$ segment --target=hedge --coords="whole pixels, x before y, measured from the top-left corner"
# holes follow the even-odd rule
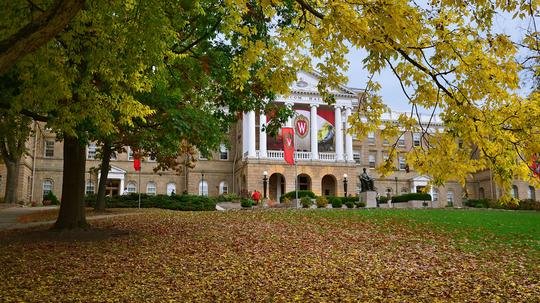
[[[392,203],[407,202],[413,200],[426,201],[430,201],[432,200],[431,195],[430,195],[426,193],[408,193],[401,195],[392,197]]]
[[[529,199],[520,200],[515,204],[504,204],[496,200],[484,199],[474,200],[476,199],[471,199],[464,202],[465,206],[476,208],[491,208],[495,209],[518,210],[540,210],[540,202]]]
[[[316,196],[312,191],[308,190],[298,190],[298,198],[300,199],[303,197],[308,197],[315,200]],[[280,202],[283,202],[283,200],[285,197],[291,200],[296,199],[296,193],[295,191],[291,191],[286,193],[280,197]]]
[[[158,208],[185,211],[210,211],[215,210],[216,205],[216,201],[212,198],[204,196],[188,195],[174,195],[170,196],[166,195],[159,195],[153,196],[145,194],[141,194],[141,208]],[[135,193],[131,194],[106,198],[106,204],[108,208],[137,208],[139,205],[139,194]],[[96,195],[89,195],[85,197],[85,201],[88,206],[93,206],[95,203]]]

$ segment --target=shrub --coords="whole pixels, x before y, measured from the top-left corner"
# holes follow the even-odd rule
[[[223,202],[236,201],[240,200],[240,196],[236,195],[238,194],[230,193],[232,194],[227,194],[223,195],[223,194],[218,196],[217,199],[218,202]]]
[[[325,196],[320,196],[316,198],[316,202],[317,208],[326,208],[328,205],[328,201]]]
[[[358,208],[365,207],[366,207],[366,202],[362,202],[364,201],[360,202],[358,201],[357,200],[356,205]]]
[[[308,208],[312,206],[313,204],[313,203],[310,197],[305,196],[300,199],[300,202],[303,208]]]
[[[316,196],[312,191],[308,190],[298,190],[298,198],[300,199],[303,197],[308,197],[314,199],[316,198]],[[280,197],[280,201],[283,202],[283,199],[287,198],[291,200],[296,198],[296,192],[294,191],[290,191],[292,192],[288,192]]]
[[[166,195],[160,195],[152,196],[145,194],[141,194],[141,208],[158,208],[185,211],[208,211],[215,210],[216,204],[215,199],[206,196],[186,195],[174,195],[170,196]],[[139,205],[139,193],[130,193],[132,194],[112,197],[106,197],[106,203],[108,208],[137,208]],[[89,206],[94,206],[96,197],[94,195],[87,195],[85,200]]]
[[[490,204],[489,200],[487,199],[469,199],[464,202],[464,205],[469,207],[478,208],[488,208]]]
[[[522,210],[540,210],[540,202],[530,199],[524,199],[526,200],[521,200],[519,203],[519,209]]]
[[[241,206],[244,208],[249,208],[253,206],[254,202],[253,200],[246,198],[242,198],[241,201]]]
[[[344,203],[347,207],[348,208],[353,208],[355,207],[355,203],[351,201],[347,201]]]
[[[56,196],[50,191],[43,197],[43,201],[50,201],[51,203],[51,205],[59,205],[60,203],[60,202]]]
[[[283,206],[289,207],[291,204],[291,200],[287,197],[286,197],[282,199],[280,197],[281,204],[285,205]]]
[[[378,196],[378,198],[377,198],[379,203],[384,204],[382,203],[387,203],[389,199],[387,196]]]
[[[430,195],[426,193],[409,193],[401,195],[392,197],[392,203],[407,202],[413,200],[427,201],[431,201],[431,195]]]
[[[332,206],[334,208],[341,208],[343,204],[341,197],[329,196],[327,197],[329,202]]]

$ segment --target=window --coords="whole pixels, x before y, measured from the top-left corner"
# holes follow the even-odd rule
[[[135,182],[129,182],[127,185],[127,192],[130,193],[136,193],[137,189],[136,184]]]
[[[404,170],[406,169],[406,165],[405,158],[403,154],[399,154],[398,159],[399,168],[400,170]]]
[[[45,180],[44,179],[42,188],[43,190],[43,196],[45,196],[49,193],[52,192],[53,188],[53,182],[50,180]]]
[[[167,195],[171,196],[172,195],[176,194],[176,187],[175,183],[171,183],[173,182],[167,184]]]
[[[454,194],[453,190],[448,190],[447,193],[447,200],[448,206],[453,206],[454,198]]]
[[[86,183],[86,187],[85,194],[87,195],[96,193],[95,192],[95,185],[93,181],[89,179]]]
[[[433,189],[432,196],[432,200],[434,201],[438,201],[439,199],[439,190],[437,189]]]
[[[110,160],[117,160],[117,156],[116,152],[113,151],[110,156]]]
[[[228,160],[228,150],[226,145],[225,144],[221,144],[220,147],[220,158],[218,159],[223,160]]]
[[[400,147],[404,147],[405,145],[405,139],[403,135],[400,138],[399,136],[398,142],[398,146]]]
[[[386,146],[390,145],[389,144],[389,143],[388,139],[384,139],[383,141],[383,145]]]
[[[529,186],[528,189],[528,199],[536,200],[535,193],[535,188],[533,186]]]
[[[368,143],[372,145],[376,144],[375,143],[375,133],[373,132],[369,132],[368,135]]]
[[[30,176],[28,176],[27,179],[27,197],[30,198],[32,194],[31,191],[32,193],[32,184],[31,180],[32,180]],[[0,183],[0,188],[1,186],[1,181]],[[0,177],[1,179],[1,175]]]
[[[512,198],[520,199],[519,198],[518,189],[519,188],[515,185],[512,186],[512,190],[511,194]]]
[[[199,182],[199,195],[204,196],[208,196],[208,185],[207,181],[204,180]]]
[[[128,157],[127,155],[128,161],[133,161],[134,159],[133,150],[129,147],[128,147],[127,151]]]
[[[361,154],[358,152],[353,152],[353,160],[357,163],[361,163]]]
[[[479,199],[484,199],[485,197],[485,191],[483,187],[480,187],[479,190]]]
[[[413,144],[416,148],[417,147],[421,145],[421,137],[419,133],[414,133],[413,136]]]
[[[219,192],[220,196],[222,193],[223,195],[228,194],[228,185],[226,181],[221,181],[219,185]]]
[[[147,184],[146,193],[149,195],[156,195],[156,184],[153,182],[148,182]]]
[[[199,152],[199,154],[198,159],[201,160],[207,160],[207,158],[206,157],[202,155],[203,154]]]
[[[96,144],[94,143],[90,143],[87,148],[87,159],[93,160],[94,158],[95,160],[96,152]]]
[[[376,153],[374,152],[370,152],[369,156],[368,157],[369,167],[371,168],[375,168],[376,164]]]
[[[48,158],[54,157],[54,141],[45,141],[45,152],[44,150],[45,157],[50,157]]]
[[[382,154],[383,160],[386,161],[388,160],[389,156],[388,152],[387,151],[383,151]]]

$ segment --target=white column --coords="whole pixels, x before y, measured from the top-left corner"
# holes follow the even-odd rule
[[[124,193],[125,184],[124,180],[125,182],[124,178],[121,178],[120,181],[120,186],[119,195],[123,195]]]
[[[317,109],[318,105],[316,104],[311,104],[310,107],[310,132],[311,146],[312,160],[318,160],[318,128],[318,124]]]
[[[248,124],[247,122],[248,118],[248,114],[245,112],[243,112],[242,119],[242,141],[243,145],[242,152],[242,158],[248,151]]]
[[[343,161],[343,136],[341,111],[341,107],[339,106],[335,106],[335,144],[336,160],[341,161]]]
[[[261,110],[260,117],[260,122],[259,143],[259,157],[262,158],[266,158],[267,156],[267,143],[266,126],[267,122],[265,113]]]
[[[347,106],[345,109],[345,150],[347,157],[346,161],[353,161],[353,139],[351,134],[350,133],[350,126],[348,120],[351,114],[351,107]]]
[[[256,154],[256,142],[255,137],[256,139],[255,129],[256,131],[255,122],[255,113],[254,111],[250,111],[249,113],[248,111],[248,157],[250,158],[254,158]]]
[[[291,117],[287,120],[286,127],[293,127],[293,117]],[[285,104],[285,105],[287,108],[292,109],[293,107],[293,103],[288,102],[286,103]]]

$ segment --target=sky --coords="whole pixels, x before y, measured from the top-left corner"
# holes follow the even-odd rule
[[[411,107],[400,86],[399,82],[388,67],[380,73],[375,75],[373,79],[381,84],[381,89],[379,93],[382,97],[384,103],[390,107],[394,111],[410,111]],[[355,49],[351,49],[347,57],[350,63],[349,70],[344,73],[349,79],[348,86],[358,88],[364,89],[368,80],[369,74],[363,68],[362,60],[366,55],[366,51]],[[494,23],[494,27],[496,32],[512,36],[512,41],[519,41],[523,37],[523,33],[529,24],[530,20],[513,20],[509,14],[499,14]],[[431,111],[424,109],[418,110],[423,113],[430,113]],[[529,89],[524,89],[522,93],[526,94]],[[518,56],[524,56],[524,54],[519,54]]]

